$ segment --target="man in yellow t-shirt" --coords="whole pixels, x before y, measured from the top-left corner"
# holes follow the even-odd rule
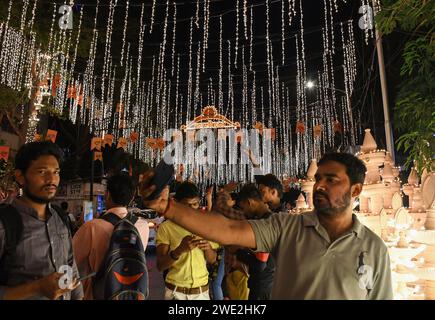
[[[161,271],[167,270],[165,281],[165,300],[210,300],[208,283],[209,275],[207,268],[207,263],[211,264],[215,262],[217,254],[215,250],[219,245],[200,238],[169,220],[162,223],[158,228],[156,241],[157,247],[156,251],[157,255],[157,268]],[[189,206],[194,209],[199,209],[200,203],[199,190],[195,184],[188,182],[184,182],[177,188],[174,200]],[[199,210],[197,214],[202,214]]]

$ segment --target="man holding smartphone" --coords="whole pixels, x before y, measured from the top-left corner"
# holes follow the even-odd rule
[[[358,218],[353,212],[353,203],[362,192],[367,169],[364,163],[353,155],[345,153],[331,153],[325,155],[319,160],[313,190],[314,210],[300,215],[291,215],[275,214],[264,220],[232,220],[212,212],[198,215],[191,209],[168,198],[168,190],[164,190],[157,200],[144,202],[147,206],[194,233],[225,245],[237,245],[249,248],[256,252],[269,252],[276,261],[275,278],[270,299],[318,299],[384,300],[393,298],[390,262],[387,247],[379,237],[359,222]],[[149,183],[152,173],[148,173],[142,184],[141,193],[144,199],[155,189]]]
[[[62,152],[57,145],[50,142],[32,142],[21,147],[15,158],[15,179],[23,190],[23,197],[14,200],[10,205],[2,206],[0,210],[0,300],[19,300],[30,299],[34,300],[61,299],[81,299],[83,295],[83,290],[79,281],[72,281],[78,278],[78,273],[73,254],[70,231],[67,224],[67,215],[51,206],[50,202],[54,199],[60,180],[60,165],[62,157]],[[68,275],[63,274],[61,270],[66,268],[70,271]],[[16,236],[14,241],[11,235]]]
[[[207,263],[212,265],[216,260],[216,250],[219,245],[200,238],[171,221],[165,221],[159,227],[157,234],[157,268],[161,271],[168,270],[165,280],[165,300],[210,300],[209,292]],[[182,203],[199,212],[200,203],[199,190],[193,183],[187,182],[182,182],[176,191],[174,199],[178,202]]]

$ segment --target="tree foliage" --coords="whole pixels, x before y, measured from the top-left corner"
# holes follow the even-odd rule
[[[409,39],[406,43],[402,53],[403,62],[400,71],[402,79],[396,96],[395,113],[394,119],[396,127],[399,131],[401,137],[396,141],[398,149],[408,153],[408,158],[406,164],[408,166],[414,163],[420,175],[424,169],[431,169],[435,152],[435,86],[434,82],[435,68],[435,29],[434,25],[435,1],[417,0],[384,0],[381,10],[376,17],[377,26],[382,35],[388,35],[394,32],[399,32],[407,35]]]

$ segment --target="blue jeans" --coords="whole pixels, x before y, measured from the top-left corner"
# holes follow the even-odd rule
[[[222,254],[222,258],[219,263],[218,270],[216,278],[212,281],[211,285],[211,289],[213,294],[213,299],[216,300],[223,300],[224,298],[223,296],[222,283],[225,273],[224,252],[223,250]]]

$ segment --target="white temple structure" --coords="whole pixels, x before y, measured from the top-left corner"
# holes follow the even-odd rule
[[[361,222],[381,237],[388,247],[391,260],[393,287],[395,299],[408,299],[419,300],[424,299],[435,300],[435,172],[424,171],[420,182],[416,169],[412,169],[406,183],[402,185],[399,176],[400,168],[395,166],[390,154],[384,150],[378,149],[377,144],[369,129],[366,129],[363,144],[360,152],[356,155],[365,163],[367,170],[362,193],[359,198],[359,211],[354,213],[358,215]],[[299,181],[302,190],[306,196],[306,200],[302,193],[297,200],[296,209],[292,210],[291,214],[299,214],[313,209],[312,191],[315,182],[314,177],[317,167],[317,159],[312,159],[306,178]],[[402,199],[405,195],[409,197],[409,208],[404,208]]]

